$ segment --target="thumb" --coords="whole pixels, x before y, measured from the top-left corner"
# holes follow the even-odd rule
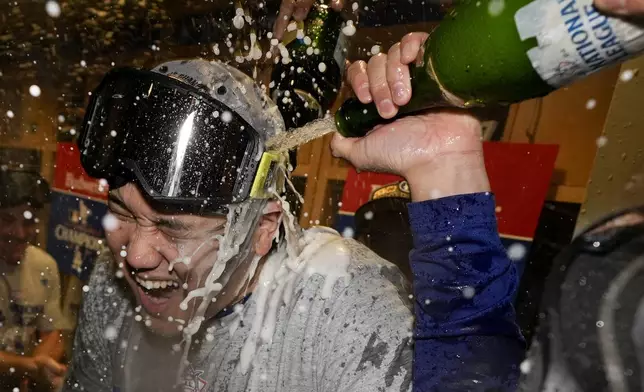
[[[336,132],[330,144],[332,155],[337,158],[342,158],[347,160],[353,163],[351,157],[354,146],[358,139],[354,138],[346,138]]]
[[[58,362],[52,358],[48,357],[46,361],[44,362],[47,369],[48,370],[53,373],[57,375],[61,375],[65,373],[67,369],[66,366]]]
[[[644,15],[644,0],[595,0],[595,6],[599,9],[606,12],[615,14],[624,15]]]

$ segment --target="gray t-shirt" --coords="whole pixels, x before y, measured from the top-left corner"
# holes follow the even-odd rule
[[[411,391],[411,383],[413,318],[405,280],[397,268],[354,240],[339,240],[350,256],[348,267],[349,279],[338,279],[329,295],[323,295],[325,277],[316,273],[297,282],[293,291],[293,298],[278,309],[271,343],[257,346],[250,369],[243,373],[240,364],[240,356],[258,310],[259,295],[252,294],[246,303],[242,321],[236,312],[211,321],[202,327],[194,342],[178,391],[230,392],[273,391],[338,392]],[[71,368],[64,391],[167,391],[175,384],[181,352],[177,353],[144,330],[145,326],[136,321],[131,299],[120,281],[115,277],[110,263],[102,263],[96,267],[89,284],[90,290],[86,293],[78,325]],[[324,263],[333,263],[338,260],[327,259]]]

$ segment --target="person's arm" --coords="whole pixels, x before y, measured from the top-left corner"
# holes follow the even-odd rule
[[[414,360],[414,390],[419,391],[513,391],[516,385],[519,362],[523,356],[523,341],[515,322],[511,299],[517,284],[516,270],[506,257],[497,232],[494,207],[484,163],[480,124],[473,116],[458,110],[441,110],[405,117],[376,128],[362,138],[344,138],[336,133],[332,143],[333,154],[348,160],[359,169],[389,172],[405,177],[409,183],[414,203],[409,207],[415,247],[411,254],[411,260],[414,282],[416,316]],[[408,67],[417,57],[428,34],[412,32],[390,48],[387,55],[380,54],[371,58],[368,65],[363,62],[354,63],[348,70],[348,77],[358,99],[363,103],[374,102],[383,118],[393,118],[400,107],[407,104],[412,94]]]
[[[28,377],[34,377],[37,373],[38,368],[32,357],[28,356],[17,355],[12,353],[0,351],[0,374],[9,374],[13,373],[20,376],[25,375]]]
[[[515,266],[506,256],[498,235],[494,211],[494,196],[489,193],[474,193],[409,204],[410,221],[414,237],[414,249],[410,255],[414,281],[416,324],[415,329],[414,384],[417,391],[515,391],[519,374],[518,366],[524,355],[524,342],[516,324],[512,300],[518,281]],[[439,363],[435,358],[443,358]]]
[[[33,356],[41,355],[45,355],[59,362],[63,359],[64,351],[64,340],[63,336],[62,331],[58,330],[54,330],[52,331],[42,332],[40,338],[40,342],[36,348],[34,349]]]

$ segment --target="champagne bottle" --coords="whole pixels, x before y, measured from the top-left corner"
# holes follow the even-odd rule
[[[596,10],[589,0],[462,0],[429,36],[416,63],[410,66],[412,97],[407,105],[399,108],[399,115],[436,107],[469,107],[508,104],[542,96],[608,66],[621,62],[644,51],[644,25],[605,15]],[[345,137],[362,137],[377,124],[386,121],[379,116],[375,104],[363,104],[356,99],[348,99],[335,114],[336,128]]]
[[[278,58],[272,72],[271,95],[278,106],[288,129],[296,128],[321,117],[330,109],[338,94],[338,90],[342,80],[343,66],[340,62],[342,57],[341,49],[338,45],[340,32],[343,19],[339,13],[332,10],[326,5],[318,4],[313,6],[305,22],[304,29],[297,33],[296,38],[287,44],[285,48],[289,55]]]

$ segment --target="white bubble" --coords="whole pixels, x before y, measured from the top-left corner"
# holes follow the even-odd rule
[[[353,23],[353,21],[349,20],[348,22],[347,20],[346,26],[342,28],[342,33],[346,36],[353,36],[356,32],[356,28]]]
[[[529,374],[532,368],[532,361],[529,359],[525,359],[520,365],[520,369],[523,374]]]
[[[135,317],[135,321],[139,322],[142,321],[142,316],[139,314],[138,313]]]
[[[221,115],[221,120],[226,123],[230,123],[232,120],[232,113],[229,111],[224,111]]]
[[[15,115],[13,111],[12,110],[8,110],[6,113],[6,116],[9,118],[14,118]]]
[[[345,238],[354,238],[355,233],[354,229],[350,227],[347,227],[343,230],[342,235]]]
[[[352,9],[354,12],[358,10],[359,5],[358,2],[354,2],[353,4],[352,2]]]
[[[121,257],[126,257],[127,255],[127,251],[125,250],[121,250],[119,254],[120,254]]]
[[[429,299],[427,299],[424,301],[425,305],[429,305],[431,302],[431,300]]]
[[[108,186],[108,183],[106,179],[102,178],[100,179],[99,180],[99,188],[104,188]]]
[[[244,19],[242,15],[236,15],[233,19],[233,26],[237,29],[242,29],[244,25]]]
[[[72,127],[69,131],[70,135],[74,135],[76,134],[76,130],[73,128]]]
[[[11,391],[16,392],[20,392],[19,388],[16,387]]]
[[[90,289],[88,285],[84,285],[82,288],[83,292],[87,292],[85,293],[89,292]]]
[[[595,108],[597,103],[595,99],[589,99],[586,104],[586,108],[587,110],[591,110]]]
[[[105,329],[104,333],[104,337],[108,340],[112,341],[115,340],[118,335],[118,332],[116,327],[112,325],[108,325]]]
[[[595,248],[599,248],[601,244],[599,241],[594,241],[593,243],[593,247]]]
[[[85,60],[81,60],[80,64],[82,67],[86,67],[87,65],[86,61]]]
[[[148,327],[150,327],[152,323],[151,320],[147,319],[146,320],[144,324]]]
[[[601,137],[597,138],[596,143],[597,147],[600,148],[604,147],[607,143],[608,139],[606,136],[599,136]]]
[[[373,45],[370,51],[370,52],[372,55],[376,55],[380,53],[381,51],[381,46],[379,45]]]
[[[61,13],[61,8],[57,1],[47,1],[45,8],[46,12],[50,17],[55,18],[59,17]]]
[[[65,117],[62,115],[58,115],[57,120],[59,123],[63,123],[65,121]]]
[[[105,231],[110,232],[117,230],[119,227],[119,222],[117,218],[112,214],[111,213],[107,213],[102,219],[102,225]]]
[[[289,23],[287,27],[287,31],[290,32],[295,31],[297,28],[297,23],[294,21],[293,21]]]
[[[634,78],[635,73],[634,71],[629,69],[624,71],[620,74],[620,80],[623,82],[628,82]]]
[[[117,133],[115,130],[111,130],[113,131],[110,131],[110,135],[113,137],[116,137]]]
[[[367,211],[366,213],[365,211],[364,218],[367,220],[372,220],[374,215],[373,211]]]
[[[602,328],[604,326],[604,322],[600,320],[596,322],[596,326],[599,328]]]
[[[338,202],[337,205],[338,207],[342,207],[343,203],[342,202]]]
[[[488,5],[488,13],[492,16],[496,16],[500,15],[503,11],[505,6],[504,1],[505,0],[491,0]]]
[[[120,269],[115,272],[115,276],[120,279],[124,277],[124,272]]]
[[[214,339],[214,335],[209,333],[205,335],[207,336],[205,337],[208,342],[212,342]]]
[[[23,212],[23,215],[25,219],[29,219],[28,220],[33,218],[33,213],[30,211],[27,210]]]
[[[448,251],[451,252],[455,251],[454,250],[454,248],[450,246],[449,248],[448,246]]]
[[[519,243],[514,243],[508,247],[507,252],[507,256],[510,260],[515,261],[517,261],[523,259],[527,252],[526,248],[523,244]]]
[[[310,46],[312,42],[311,38],[309,36],[305,36],[303,39],[304,44],[308,46]]]
[[[314,51],[313,48],[314,47],[308,47],[306,50],[306,54],[310,56],[311,55],[312,55]]]
[[[14,373],[15,372],[15,368],[12,367],[9,369],[10,373]]]
[[[318,65],[318,68],[320,72],[325,72],[327,67],[325,63],[324,62],[320,62]]]
[[[34,97],[39,97],[41,94],[41,90],[39,86],[37,85],[31,85],[29,88],[29,93]]]
[[[473,287],[469,286],[465,286],[462,290],[462,294],[464,298],[469,299],[473,298],[475,294],[475,290]]]

